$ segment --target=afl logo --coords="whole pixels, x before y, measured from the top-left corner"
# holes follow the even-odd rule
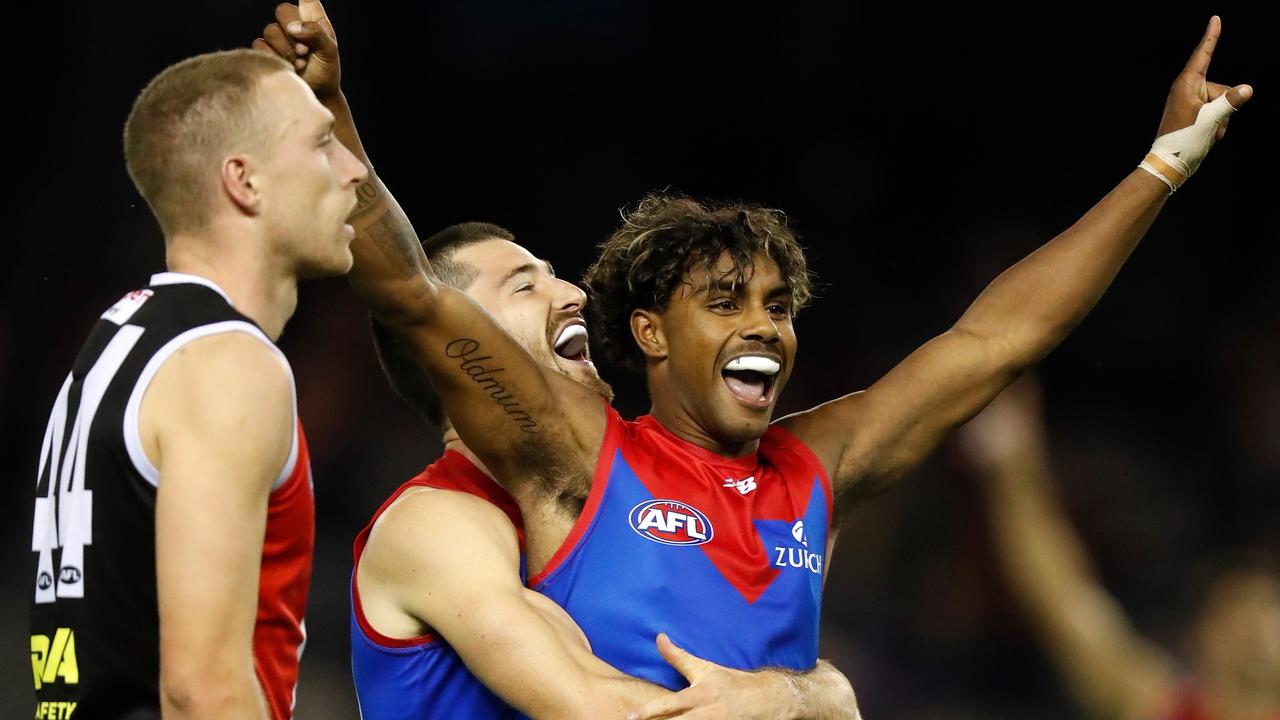
[[[708,542],[713,536],[713,529],[707,517],[700,511],[682,502],[666,499],[658,499],[640,503],[632,508],[629,514],[629,523],[635,532],[648,540],[667,545],[698,545]]]
[[[73,584],[79,582],[81,579],[81,573],[79,569],[73,566],[67,566],[62,569],[59,578],[60,583],[67,584]]]

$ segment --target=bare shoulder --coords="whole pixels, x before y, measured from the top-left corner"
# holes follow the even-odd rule
[[[289,370],[279,353],[261,339],[246,332],[223,332],[186,343],[161,365],[148,391],[148,396],[172,393],[190,399],[223,396],[232,401],[257,397],[259,405],[271,400],[288,400],[291,407],[292,383]]]
[[[776,420],[774,424],[788,431],[808,447],[820,460],[828,474],[833,480],[851,472],[848,452],[850,438],[858,435],[859,426],[867,423],[865,407],[868,391],[863,390],[846,395],[821,404],[807,410],[795,413]]]
[[[440,489],[422,488],[407,491],[381,515],[373,528],[361,557],[361,575],[381,583],[400,584],[417,584],[442,574],[466,570],[468,575],[485,574],[491,571],[510,572],[518,582],[519,546],[515,528],[504,512],[489,502],[464,492]]]
[[[160,468],[167,450],[204,448],[204,453],[224,451],[230,446],[256,465],[282,467],[291,448],[294,419],[292,378],[288,367],[277,351],[255,336],[242,332],[226,332],[190,341],[163,362],[143,396],[139,417],[139,430],[147,455]]]

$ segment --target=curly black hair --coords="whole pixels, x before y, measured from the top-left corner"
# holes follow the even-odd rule
[[[623,225],[600,246],[600,256],[583,277],[593,299],[595,332],[607,357],[637,371],[644,368],[644,355],[633,340],[629,316],[636,308],[665,311],[677,286],[688,281],[685,276],[699,272],[716,273],[716,262],[727,251],[733,267],[715,281],[728,280],[735,288],[743,284],[754,269],[754,260],[761,255],[775,262],[793,297],[793,313],[803,307],[812,298],[812,283],[802,248],[781,211],[743,203],[710,203],[665,193],[649,193],[633,211],[623,213]]]

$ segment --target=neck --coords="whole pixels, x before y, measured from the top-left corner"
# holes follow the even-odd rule
[[[166,241],[166,264],[169,270],[207,278],[221,287],[227,294],[236,310],[256,322],[273,342],[277,340],[297,305],[297,278],[293,271],[268,253],[266,240],[255,236],[251,229],[220,226],[216,223],[198,232],[177,234]]]
[[[675,436],[691,444],[727,458],[739,457],[756,452],[759,445],[759,436],[742,439],[725,440],[718,437],[709,429],[711,425],[686,395],[666,390],[667,384],[652,382],[652,377],[649,384],[652,403],[649,414]]]

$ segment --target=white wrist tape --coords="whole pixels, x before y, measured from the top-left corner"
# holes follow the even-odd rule
[[[1225,92],[1216,99],[1202,106],[1193,125],[1159,136],[1155,141],[1150,151],[1139,166],[1167,184],[1172,192],[1177,190],[1197,169],[1207,154],[1214,141],[1216,132],[1223,121],[1236,110],[1228,103]]]

